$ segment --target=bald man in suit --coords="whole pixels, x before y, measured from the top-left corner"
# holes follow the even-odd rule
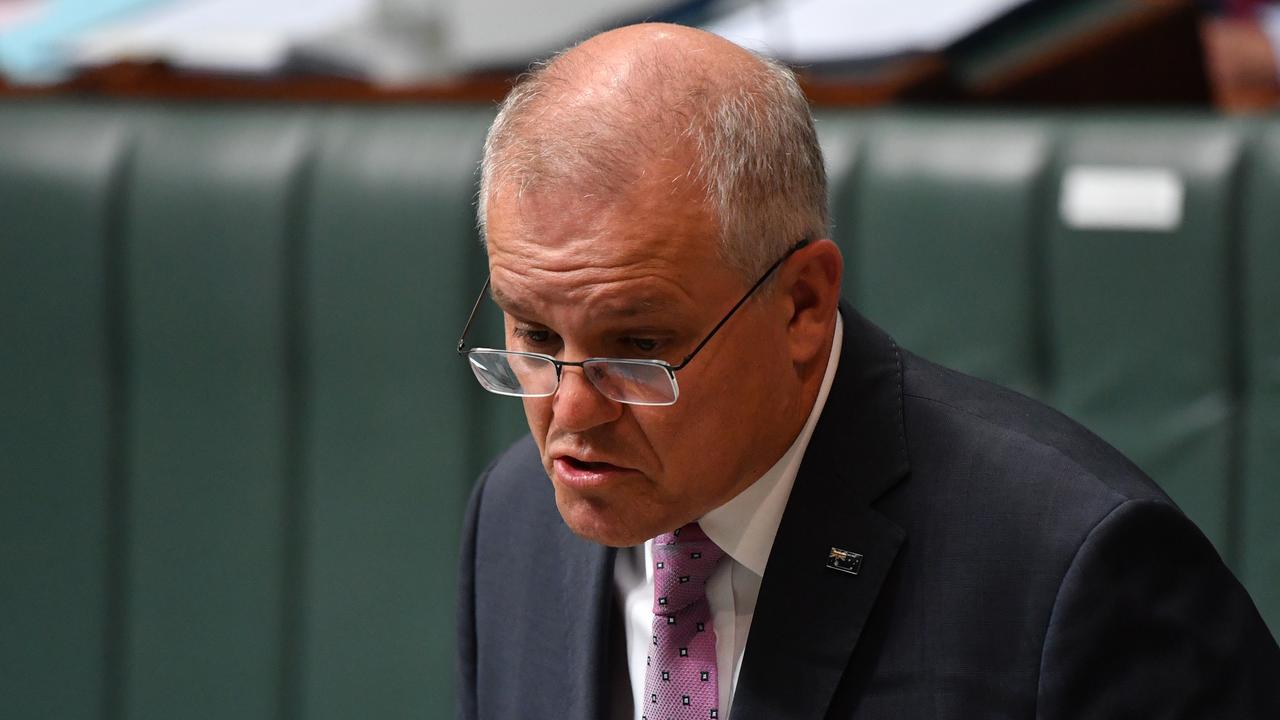
[[[840,302],[843,260],[828,234],[825,175],[808,107],[790,72],[714,36],[677,26],[640,24],[596,36],[534,71],[506,99],[486,142],[479,209],[489,260],[488,292],[505,313],[504,348],[458,348],[486,389],[522,398],[531,433],[491,464],[474,491],[464,536],[459,613],[459,718],[501,718],[941,718],[1280,717],[1280,651],[1247,595],[1199,531],[1140,469],[1075,423],[1029,399],[925,362]],[[665,573],[678,554],[704,563],[678,578],[688,606],[669,612]],[[673,640],[666,627],[692,625],[693,640]]]

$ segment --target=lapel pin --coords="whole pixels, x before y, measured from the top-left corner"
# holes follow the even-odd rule
[[[864,555],[835,547],[831,547],[826,566],[828,568],[853,575],[858,575],[862,565]]]

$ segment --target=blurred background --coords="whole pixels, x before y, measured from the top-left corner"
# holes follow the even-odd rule
[[[1128,453],[1193,517],[1249,588],[1274,633],[1280,626],[1280,32],[1280,3],[1240,0],[688,0],[544,0],[0,0],[0,718],[452,718],[453,580],[463,508],[474,479],[496,452],[524,432],[519,404],[482,394],[453,350],[486,268],[473,221],[476,161],[494,106],[529,62],[609,27],[650,19],[700,26],[795,66],[815,107],[831,180],[834,237],[847,257],[846,296],[913,351],[1050,402]],[[487,304],[475,344],[501,343],[496,312]]]

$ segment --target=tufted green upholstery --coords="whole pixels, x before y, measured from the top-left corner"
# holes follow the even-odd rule
[[[452,616],[456,542],[475,461],[466,451],[478,421],[474,406],[481,393],[449,349],[480,277],[481,251],[473,239],[473,171],[489,115],[468,110],[430,113],[394,111],[363,118],[348,113],[330,117],[320,131],[298,274],[301,356],[297,359],[308,388],[301,411],[302,476],[308,479],[300,522],[307,540],[302,553],[300,716],[308,718],[439,717],[452,692]]]
[[[472,230],[473,171],[490,111],[474,109],[382,112],[146,106],[115,109],[41,102],[0,109],[0,208],[3,212],[3,412],[3,558],[11,581],[0,595],[0,717],[446,717],[450,715],[453,579],[461,513],[479,458],[511,435],[514,408],[483,399],[450,349],[483,272],[483,255]],[[509,419],[503,431],[476,431],[498,415]]]
[[[476,471],[523,429],[519,403],[480,393],[453,352],[453,343],[486,270],[472,221],[475,165],[490,109],[457,107],[354,108],[81,104],[57,101],[0,102],[0,558],[0,717],[117,718],[449,718],[453,574],[462,506]],[[1280,299],[1277,197],[1280,192],[1280,123],[1197,117],[1013,117],[825,111],[818,118],[830,174],[835,237],[847,255],[847,292],[866,313],[924,355],[1046,398],[1124,449],[1174,495],[1242,574],[1274,630],[1280,619]],[[1060,212],[1064,177],[1081,165],[1170,169],[1186,192],[1183,222],[1162,231],[1075,227]],[[497,313],[485,302],[474,344],[501,342]]]
[[[125,716],[133,718],[272,717],[279,709],[284,611],[293,434],[289,368],[290,343],[289,268],[295,261],[296,203],[304,184],[311,139],[307,120],[290,113],[243,114],[156,108],[136,120],[138,131],[124,211],[125,339],[129,367],[125,384],[127,479],[126,593]]]
[[[939,118],[890,118],[874,124],[867,141],[859,188],[833,209],[838,221],[836,235],[847,258],[846,290],[855,304],[893,333],[901,344],[923,354],[1028,393],[1038,388],[1033,304],[1027,301],[1036,293],[1034,243],[1041,212],[1042,186],[1052,147],[1050,127],[1036,122],[973,123]]]
[[[119,200],[130,144],[129,124],[114,114],[90,111],[64,115],[39,104],[0,109],[0,569],[0,715],[8,717],[97,718],[113,679],[103,662],[116,613],[113,605],[117,492],[120,464],[116,348],[109,338],[118,306]]]

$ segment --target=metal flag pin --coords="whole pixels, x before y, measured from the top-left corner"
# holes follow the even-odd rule
[[[864,555],[858,553],[834,547],[831,547],[826,566],[831,569],[853,575],[858,575],[861,569]]]

